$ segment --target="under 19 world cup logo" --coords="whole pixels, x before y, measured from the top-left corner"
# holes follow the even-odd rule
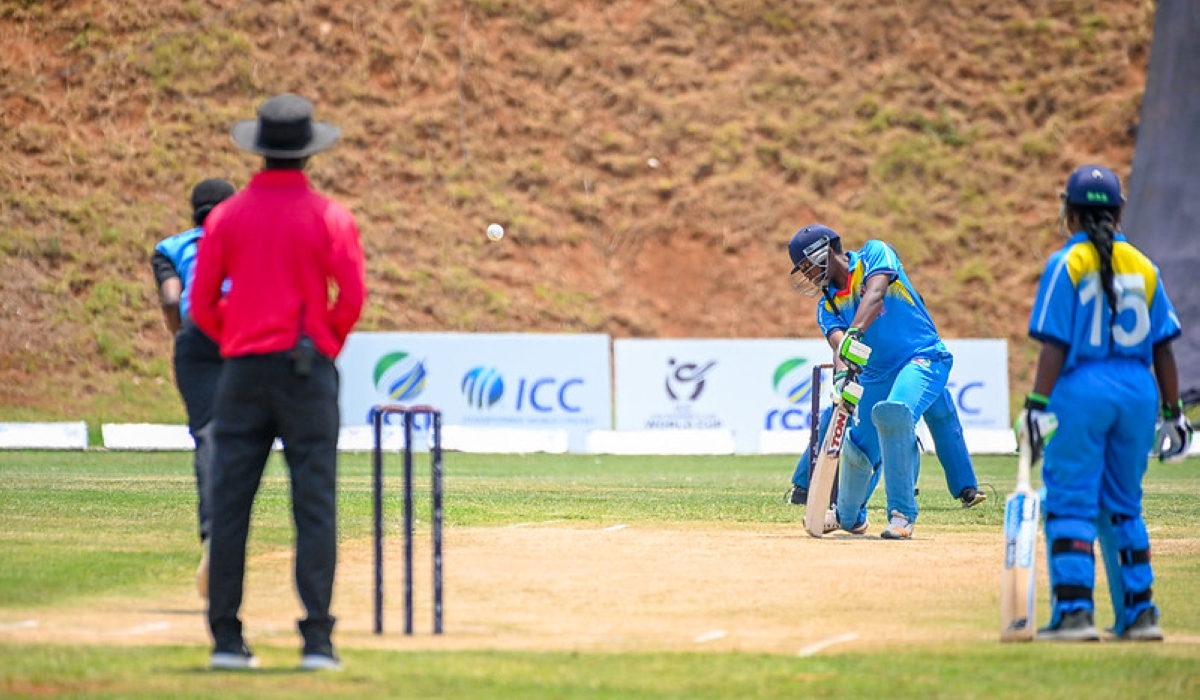
[[[705,387],[705,375],[716,365],[716,361],[710,361],[703,365],[692,362],[677,363],[674,358],[669,358],[668,363],[670,370],[666,376],[665,385],[666,392],[669,398],[676,401],[681,399],[691,401],[698,399]]]

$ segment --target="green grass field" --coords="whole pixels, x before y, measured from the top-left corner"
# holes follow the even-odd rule
[[[867,654],[833,648],[813,657],[739,652],[580,653],[575,651],[411,650],[341,647],[345,670],[338,674],[306,675],[293,672],[294,648],[258,647],[266,669],[246,675],[206,672],[209,648],[204,638],[192,645],[24,643],[19,623],[41,610],[85,605],[115,595],[152,597],[190,582],[196,559],[194,493],[189,456],[182,453],[4,452],[0,461],[0,696],[138,698],[185,697],[260,698],[311,696],[366,698],[942,698],[1065,697],[1077,698],[1196,697],[1200,694],[1200,603],[1194,593],[1200,577],[1200,549],[1196,537],[1200,507],[1200,471],[1194,459],[1179,465],[1152,464],[1146,483],[1146,515],[1155,549],[1156,595],[1169,641],[1163,644],[1005,645],[994,643],[900,645]],[[509,456],[447,454],[446,527],[498,528],[528,521],[625,522],[651,527],[739,528],[797,523],[799,510],[781,505],[792,463],[784,457],[717,457]],[[1014,482],[1014,459],[982,456],[975,461],[981,483],[990,484],[988,506],[963,512],[946,496],[937,462],[928,459],[921,474],[921,527],[976,533],[999,533],[1003,498]],[[274,456],[256,506],[249,554],[291,550],[291,531],[285,469]],[[371,500],[368,455],[343,455],[340,492],[342,540],[370,538]],[[857,595],[872,594],[866,582]],[[978,573],[994,581],[996,571]]]

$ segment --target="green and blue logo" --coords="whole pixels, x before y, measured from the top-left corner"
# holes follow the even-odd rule
[[[421,394],[425,387],[427,376],[426,369],[423,361],[406,352],[394,352],[385,355],[377,361],[373,373],[374,385],[379,392],[386,395],[393,401],[402,402],[410,400]]]
[[[812,376],[813,364],[803,358],[791,358],[778,365],[772,375],[772,384],[775,394],[787,400],[788,408],[775,408],[768,411],[763,420],[763,430],[801,430],[810,429],[815,423],[810,407],[810,402],[814,390]]]
[[[800,404],[811,395],[812,387],[812,371],[807,359],[801,358],[792,358],[781,363],[774,371],[772,381],[774,392],[783,397],[791,404]]]

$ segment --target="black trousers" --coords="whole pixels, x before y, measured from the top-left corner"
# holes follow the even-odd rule
[[[208,619],[217,650],[238,650],[243,640],[239,612],[243,598],[246,546],[253,504],[275,437],[281,438],[291,483],[292,507],[296,535],[295,583],[307,616],[299,622],[305,653],[332,653],[330,638],[335,620],[330,611],[337,552],[337,443],[340,420],[338,404],[339,375],[333,361],[318,354],[310,375],[297,377],[291,357],[286,353],[227,358],[218,387],[215,408],[215,454]]]
[[[188,418],[188,426],[195,443],[193,458],[198,497],[197,508],[199,535],[202,541],[208,539],[211,528],[211,470],[214,448],[212,434],[212,419],[217,386],[223,364],[218,345],[206,335],[190,320],[186,318],[175,336],[173,362],[177,387],[184,402]]]

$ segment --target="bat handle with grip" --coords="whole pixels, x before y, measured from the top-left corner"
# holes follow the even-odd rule
[[[1032,446],[1028,440],[1018,440],[1018,470],[1017,481],[1018,485],[1023,485],[1027,486],[1031,483],[1032,459]]]

